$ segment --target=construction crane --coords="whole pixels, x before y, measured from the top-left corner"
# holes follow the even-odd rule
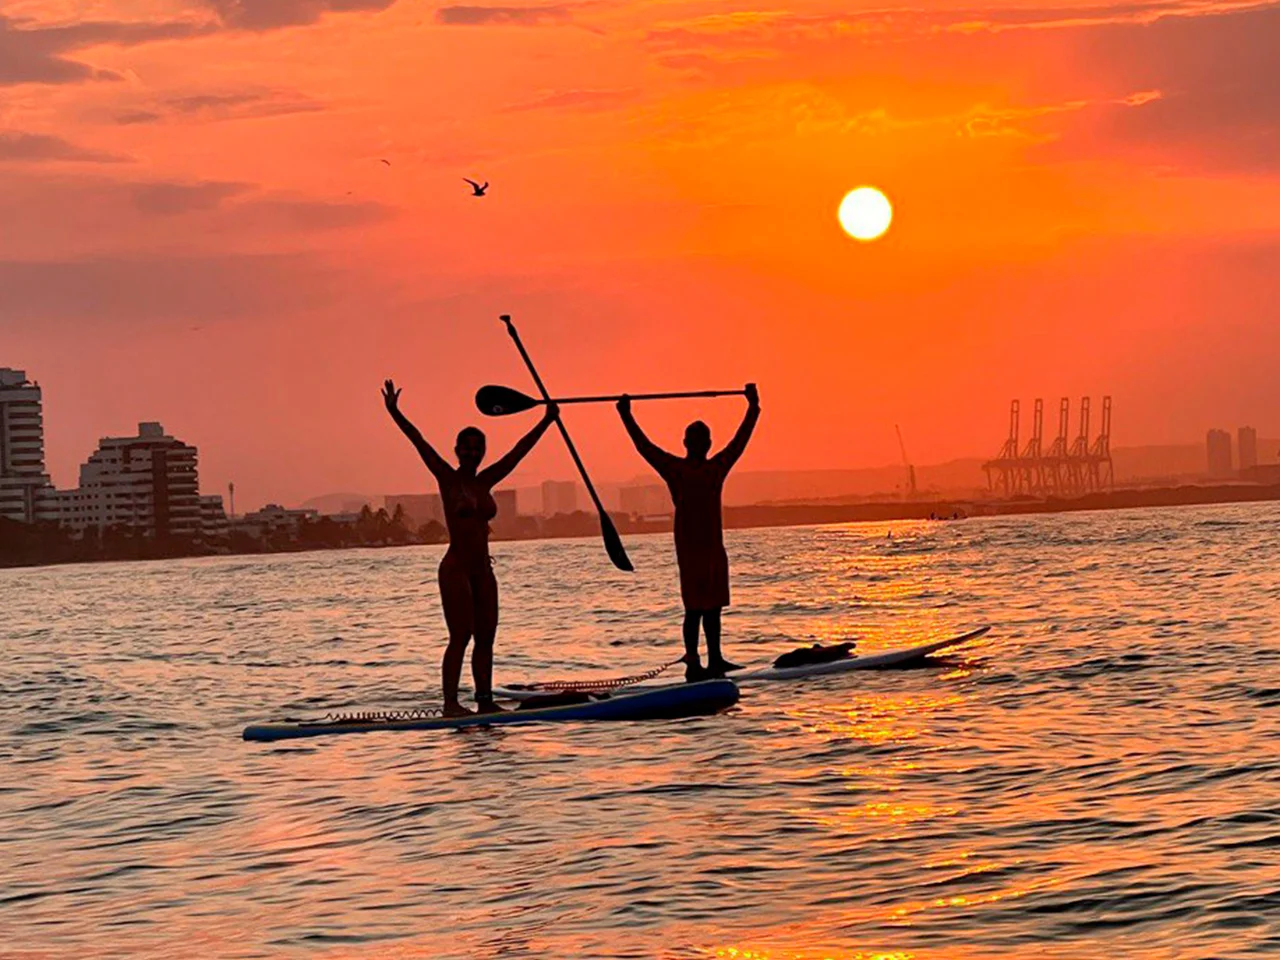
[[[899,426],[895,423],[895,430],[900,448],[903,464],[907,472],[907,490],[906,497],[909,499],[914,499],[917,493],[915,472],[914,467],[910,462],[905,446]]]

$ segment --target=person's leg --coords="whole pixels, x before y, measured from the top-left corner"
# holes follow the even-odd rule
[[[686,609],[683,624],[683,635],[685,648],[686,680],[691,681],[703,679],[703,670],[698,650],[698,636],[701,611]]]
[[[473,604],[471,586],[465,570],[460,568],[447,557],[440,563],[439,582],[442,605],[449,634],[448,644],[442,660],[442,684],[444,703],[444,715],[457,716],[468,712],[459,702],[458,691],[465,652],[472,635],[474,623]]]
[[[718,608],[704,612],[703,620],[708,652],[708,662],[707,669],[709,673],[715,676],[723,676],[729,671],[741,669],[740,665],[727,661],[721,654],[721,609]]]
[[[491,571],[486,570],[472,577],[475,631],[475,644],[472,651],[471,665],[477,706],[483,713],[498,709],[494,703],[492,694],[493,652],[499,613],[499,599],[497,582]]]

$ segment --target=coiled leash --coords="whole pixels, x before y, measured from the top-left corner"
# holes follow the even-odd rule
[[[582,681],[571,680],[534,682],[519,684],[507,684],[506,688],[511,690],[561,692],[605,692],[655,679],[673,666],[686,662],[682,656],[671,662],[641,674],[617,678]]]

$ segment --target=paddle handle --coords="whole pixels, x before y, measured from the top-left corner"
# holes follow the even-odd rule
[[[606,511],[579,455],[561,419],[557,416],[556,424],[589,494],[602,520],[611,528],[612,524]],[[501,315],[500,317],[530,373],[545,403],[553,402],[547,390],[519,336],[509,315]],[[625,555],[621,558],[628,563],[623,569],[630,569],[630,564]],[[621,563],[615,557],[615,563],[621,567]],[[619,538],[618,546],[621,550],[621,542]]]
[[[745,389],[735,390],[716,390],[629,394],[625,395],[632,401],[722,397],[727,396],[745,396]],[[561,404],[616,402],[622,399],[624,395],[598,395],[555,399],[554,403]]]

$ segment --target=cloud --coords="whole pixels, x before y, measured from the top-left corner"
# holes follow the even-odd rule
[[[638,91],[627,89],[589,89],[548,92],[528,100],[511,104],[502,108],[503,112],[519,112],[546,109],[601,109],[633,99]]]
[[[283,227],[307,231],[338,229],[375,223],[388,219],[393,213],[392,209],[382,204],[369,201],[341,202],[267,198],[236,204],[233,210],[241,212],[248,218],[265,225],[278,224]]]
[[[298,255],[238,255],[182,257],[140,255],[132,257],[101,257],[67,260],[0,260],[0,317],[27,317],[32,319],[138,327],[183,320],[224,320],[273,312],[328,306],[339,294],[338,272],[317,257]]]
[[[1280,71],[1280,8],[1274,7],[1195,17],[1168,17],[1146,25],[1112,26],[1082,32],[1073,42],[1073,61],[1084,75],[1112,90],[1112,96],[1092,108],[1062,119],[1053,142],[1041,148],[1045,158],[1072,159],[1104,153],[1128,158],[1146,165],[1181,171],[1272,173],[1280,171]]]
[[[164,122],[194,118],[204,121],[225,121],[261,118],[320,111],[326,109],[323,102],[302,94],[283,91],[245,91],[231,93],[197,94],[168,98],[142,108],[133,109],[116,115],[113,120],[119,125],[132,125]]]
[[[0,14],[0,86],[28,83],[55,84],[75,83],[91,80],[119,80],[119,75],[67,58],[64,54],[88,47],[105,44],[130,46],[163,40],[186,38],[207,33],[209,26],[187,21],[171,21],[155,23],[136,23],[105,21],[87,21],[61,26],[33,25],[31,21],[14,19]]]
[[[573,4],[557,4],[531,7],[492,6],[449,6],[438,9],[435,18],[440,24],[473,26],[482,25],[508,25],[535,26],[568,22]]]
[[[245,230],[259,229],[282,229],[307,231],[339,229],[378,222],[390,218],[393,209],[373,201],[328,201],[275,196],[245,196],[255,189],[250,183],[211,181],[185,183],[161,182],[128,184],[130,201],[135,210],[151,217],[169,217],[216,212],[230,226]]]
[[[258,32],[312,24],[332,13],[376,13],[391,7],[397,0],[198,0],[207,15],[199,19],[181,19],[155,22],[85,21],[62,24],[48,24],[0,15],[0,87],[27,83],[58,84],[120,80],[121,75],[73,59],[67,55],[99,45],[134,46],[154,42],[202,37],[226,31]]]
[[[0,132],[0,163],[13,162],[58,162],[111,163],[128,162],[131,158],[121,155],[84,148],[56,136],[18,132]]]
[[[1042,159],[1127,158],[1150,166],[1188,171],[1280,171],[1280,56],[1280,3],[1172,0],[1088,7],[1031,7],[1008,10],[902,10],[862,14],[805,14],[775,11],[728,12],[654,25],[644,39],[661,64],[726,83],[838,85],[850,117],[878,110],[896,118],[920,109],[921,97],[903,78],[905,63],[916,67],[912,79],[930,89],[927,122],[947,122],[965,116],[963,134],[1027,135]],[[1016,80],[1015,95],[1002,103],[974,104],[973,77],[994,63]]]
[[[206,0],[206,4],[216,15],[220,23],[227,28],[250,31],[266,31],[288,27],[315,24],[328,13],[377,13],[392,7],[397,0]]]
[[[152,182],[131,185],[130,190],[133,206],[140,212],[155,216],[171,216],[217,209],[229,198],[241,194],[250,189],[250,185],[242,183],[207,181],[195,183]]]

